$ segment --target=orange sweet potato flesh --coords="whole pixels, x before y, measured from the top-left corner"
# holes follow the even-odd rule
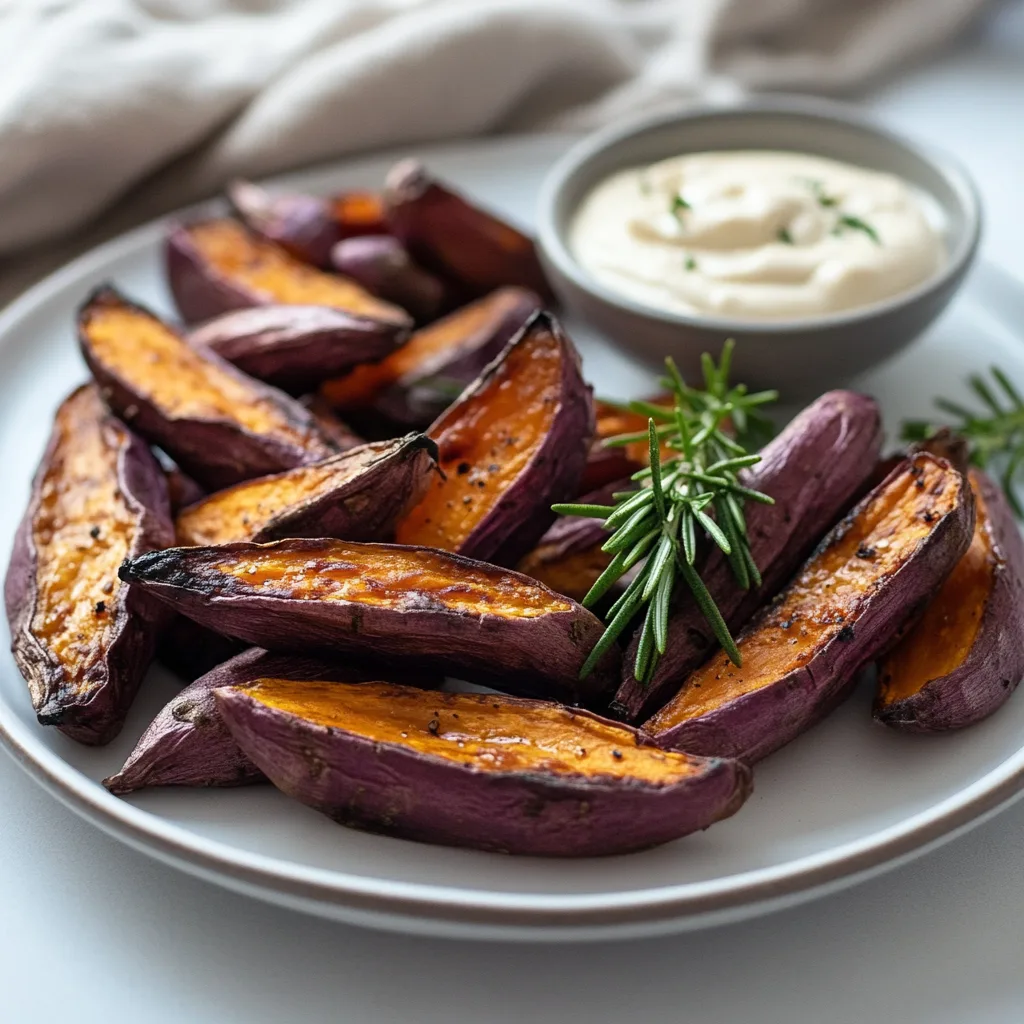
[[[297,445],[305,445],[310,439],[306,432],[296,427],[273,399],[254,393],[243,378],[191,349],[171,329],[138,307],[107,303],[91,307],[85,327],[91,348],[101,362],[112,367],[146,393],[169,419],[220,419],[233,421],[254,434],[278,435]]]
[[[222,490],[183,510],[177,517],[175,529],[179,544],[189,546],[215,545],[250,539],[285,510],[316,498],[363,470],[380,457],[377,448],[366,446],[364,450],[354,450],[342,460],[336,458],[283,473],[253,480]]]
[[[376,298],[356,283],[339,275],[322,272],[294,258],[279,246],[258,238],[236,221],[224,219],[194,224],[187,229],[192,243],[210,266],[221,276],[268,301],[281,304],[324,305],[381,320],[408,323],[408,317],[397,307]]]
[[[487,298],[463,307],[451,314],[415,332],[406,344],[378,363],[360,365],[346,375],[322,384],[321,393],[333,407],[341,409],[364,408],[371,406],[378,396],[410,374],[419,374],[423,368],[444,362],[446,354],[457,350],[489,323],[500,319],[505,308],[513,306],[518,300],[514,292],[500,291]]]
[[[40,490],[41,498],[33,528],[38,594],[31,630],[63,664],[68,686],[82,686],[93,659],[102,660],[111,637],[109,628],[111,613],[106,610],[114,591],[124,586],[117,578],[118,567],[128,554],[134,539],[135,518],[123,502],[118,485],[118,448],[103,442],[102,423],[106,412],[92,387],[80,390],[61,409],[56,424],[60,437]],[[83,637],[94,637],[95,648],[82,643]]]
[[[554,591],[569,597],[576,601],[582,601],[599,577],[609,565],[612,555],[601,550],[601,541],[587,549],[566,554],[549,553],[542,544],[524,557],[517,566],[517,570],[537,580]]]
[[[571,611],[572,606],[565,600],[497,568],[461,563],[454,579],[450,560],[426,549],[408,549],[395,545],[363,545],[329,541],[329,556],[311,573],[307,558],[297,558],[286,549],[251,560],[230,552],[216,567],[218,571],[235,578],[249,589],[261,590],[269,595],[280,593],[323,602],[344,601],[377,608],[400,610],[408,608],[414,595],[427,595],[430,601],[453,612],[494,615],[512,619],[529,619],[551,613]],[[365,562],[368,553],[373,553],[372,571]]]
[[[397,527],[396,542],[460,552],[483,519],[492,511],[547,438],[558,410],[563,376],[563,352],[557,336],[547,330],[537,330],[510,351],[496,372],[469,400],[452,406],[428,432],[439,446],[439,465],[445,477],[438,477],[424,498]]]
[[[335,196],[328,200],[331,212],[343,237],[383,234],[387,233],[386,217],[382,197],[379,193],[364,191],[350,191]]]
[[[378,743],[396,744],[413,751],[494,772],[535,772],[595,775],[619,779],[630,778],[657,784],[669,783],[704,770],[700,761],[649,746],[638,746],[634,730],[589,715],[576,713],[556,704],[530,703],[469,693],[436,693],[380,681],[351,685],[267,679],[237,688],[269,707],[322,726],[341,729]]]
[[[914,627],[912,636],[895,647],[886,660],[884,673],[880,682],[879,699],[884,706],[917,694],[929,681],[950,675],[963,664],[975,644],[991,594],[999,559],[994,549],[987,507],[980,489],[973,485],[976,514],[976,526],[969,549],[956,566]]]
[[[659,739],[692,723],[734,708],[730,729],[744,730],[755,712],[743,712],[741,699],[776,685],[780,691],[775,708],[794,705],[777,727],[780,736],[763,738],[735,756],[753,760],[776,748],[809,723],[792,724],[809,709],[797,706],[798,690],[790,694],[782,680],[800,682],[799,673],[815,662],[814,685],[821,690],[839,689],[851,676],[846,667],[839,673],[834,662],[863,663],[883,641],[892,636],[916,605],[945,574],[967,546],[971,502],[964,502],[964,478],[944,461],[921,454],[895,472],[852,513],[847,528],[826,541],[777,600],[752,621],[736,640],[743,667],[738,667],[720,652],[687,679],[678,695],[644,725],[644,730]],[[911,561],[929,540],[935,540],[939,522],[951,527],[936,558],[935,550],[917,566]],[[867,601],[881,592],[885,600],[874,606],[871,625],[865,625]],[[903,567],[910,573],[883,593],[879,588]],[[684,733],[680,745],[693,738]],[[858,653],[873,642],[876,648]]]

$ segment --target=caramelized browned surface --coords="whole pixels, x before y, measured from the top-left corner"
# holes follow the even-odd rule
[[[395,539],[401,544],[418,544],[456,551],[495,506],[546,439],[560,404],[563,352],[558,340],[546,329],[534,329],[512,350],[483,386],[472,397],[451,407],[428,431],[439,447],[439,465],[447,479],[437,478],[423,499],[398,526]]]
[[[416,752],[494,772],[538,772],[640,780],[652,784],[670,784],[701,771],[701,765],[683,754],[637,746],[634,732],[619,725],[590,718],[554,704],[478,694],[432,692],[381,682],[350,685],[266,679],[238,688],[266,706],[326,727],[340,729],[376,742],[398,745]]]
[[[610,563],[612,555],[601,550],[601,542],[590,548],[568,554],[556,555],[546,546],[539,546],[522,559],[516,570],[537,580],[556,592],[578,601],[583,599],[601,574]]]
[[[774,604],[736,639],[743,666],[738,668],[721,652],[690,676],[680,693],[646,724],[647,731],[658,732],[706,714],[728,702],[767,686],[808,663],[815,653],[840,634],[881,582],[899,569],[934,528],[935,524],[957,506],[963,484],[959,473],[928,457],[921,456],[898,474],[866,504],[843,535],[812,558]]]
[[[408,375],[437,364],[445,353],[456,353],[490,324],[498,324],[508,311],[520,301],[516,293],[496,292],[415,332],[406,344],[378,363],[360,365],[346,375],[324,383],[321,392],[331,404],[339,408],[356,408],[371,405],[376,397]]]
[[[115,604],[121,584],[116,571],[133,543],[134,517],[126,506],[118,485],[117,462],[124,440],[123,428],[109,417],[93,385],[78,390],[61,406],[54,425],[60,436],[42,483],[38,508],[33,523],[37,593],[31,631],[59,660],[68,684],[86,685],[88,670],[101,661],[111,641]]]
[[[374,607],[398,609],[436,608],[476,615],[487,614],[515,618],[534,618],[551,613],[571,610],[571,604],[496,567],[452,563],[445,555],[427,550],[323,540],[313,551],[307,546],[297,550],[269,547],[243,553],[233,552],[215,566],[215,570],[231,578],[231,593],[254,593],[316,601],[346,601]]]
[[[991,522],[980,489],[972,478],[976,512],[975,528],[970,547],[936,595],[915,627],[889,654],[881,668],[880,703],[884,705],[909,697],[918,692],[930,681],[950,674],[962,664],[971,650],[980,628],[1000,560],[994,548]]]
[[[381,196],[377,193],[362,191],[351,191],[334,196],[330,201],[331,211],[344,236],[387,233],[386,217]]]
[[[336,274],[325,273],[297,260],[277,245],[256,237],[235,221],[225,219],[204,222],[190,226],[187,230],[192,242],[210,266],[220,275],[262,295],[269,301],[284,304],[299,304],[328,306],[379,319],[405,323],[408,317],[396,307],[377,299],[355,282]]]
[[[319,449],[323,444],[309,432],[293,424],[281,408],[272,398],[192,348],[171,329],[142,309],[118,302],[105,300],[91,305],[83,313],[82,326],[95,357],[129,385],[132,391],[148,399],[169,419],[221,420],[235,423],[253,434],[279,437],[287,443],[305,447],[314,441]]]
[[[329,493],[357,475],[380,457],[380,448],[369,447],[351,455],[242,483],[216,493],[186,509],[178,516],[175,528],[179,544],[195,546],[214,545],[252,539],[277,516],[289,509]]]

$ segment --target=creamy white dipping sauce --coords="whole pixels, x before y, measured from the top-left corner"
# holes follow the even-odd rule
[[[736,151],[693,154],[617,173],[599,184],[584,200],[571,223],[569,245],[579,263],[597,279],[619,294],[668,311],[752,320],[798,319],[865,306],[909,290],[937,272],[947,260],[940,228],[927,215],[924,202],[901,179],[832,160],[790,152]]]

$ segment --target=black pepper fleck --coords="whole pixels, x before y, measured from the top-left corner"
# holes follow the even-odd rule
[[[99,526],[93,526],[90,531],[90,537],[95,540],[99,538],[101,532]]]

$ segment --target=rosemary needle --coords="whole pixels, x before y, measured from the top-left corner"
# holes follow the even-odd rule
[[[1002,370],[991,367],[992,384],[979,375],[969,377],[969,385],[985,409],[982,413],[942,398],[936,399],[935,404],[951,421],[948,425],[969,443],[971,463],[997,474],[1015,516],[1024,520],[1024,509],[1016,495],[1014,485],[1020,469],[1024,464],[1024,398]],[[923,441],[931,437],[942,425],[922,420],[911,420],[903,422],[901,436],[906,441]]]
[[[738,473],[760,461],[750,450],[771,435],[771,425],[760,409],[777,398],[774,390],[750,394],[744,385],[730,386],[728,381],[734,342],[726,341],[717,365],[708,354],[702,358],[703,389],[687,385],[671,358],[666,360],[667,373],[661,384],[674,398],[671,408],[640,401],[616,405],[648,418],[647,431],[606,439],[610,447],[646,441],[650,465],[633,476],[638,489],[615,494],[615,505],[561,504],[552,507],[560,514],[601,518],[610,535],[603,549],[615,556],[582,602],[589,608],[606,595],[624,574],[643,560],[641,567],[608,612],[605,632],[591,651],[579,675],[584,678],[642,611],[634,673],[640,682],[649,682],[667,645],[671,603],[678,587],[688,589],[724,650],[738,666],[741,657],[728,628],[695,565],[702,539],[715,545],[726,555],[738,584],[746,588],[760,584],[760,575],[749,547],[743,510],[745,501],[772,503],[772,498],[741,484]]]

